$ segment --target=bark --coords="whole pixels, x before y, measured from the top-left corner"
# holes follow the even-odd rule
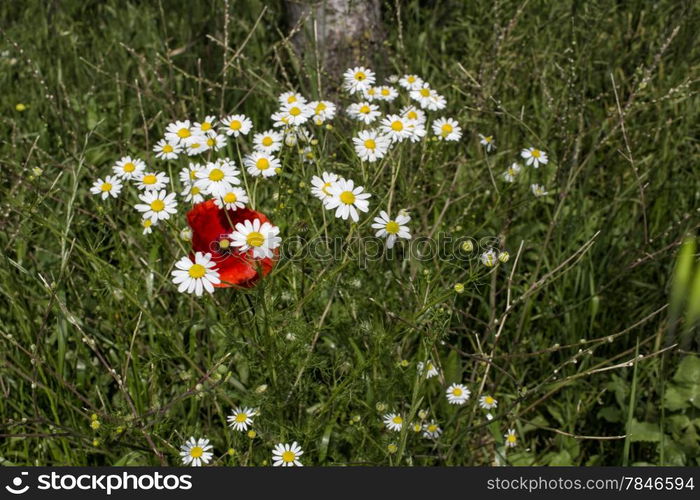
[[[316,67],[316,56],[318,55],[318,66],[334,81],[340,81],[340,77],[347,68],[359,65],[375,66],[379,61],[373,61],[371,55],[381,53],[380,45],[385,37],[381,19],[380,0],[286,0],[289,28],[296,31],[292,39],[293,44],[298,56]]]

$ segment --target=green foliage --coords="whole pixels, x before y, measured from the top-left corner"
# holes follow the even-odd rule
[[[368,171],[348,161],[351,146],[344,130],[321,131],[316,163],[306,164],[289,152],[280,180],[260,186],[258,205],[280,226],[284,237],[348,236],[349,224],[324,219],[320,206],[309,202],[309,177],[326,169],[361,179],[372,193],[373,212],[391,205],[411,211],[413,236],[483,240],[510,252],[510,260],[489,270],[478,262],[479,246],[464,260],[416,257],[399,247],[379,260],[362,262],[345,246],[339,260],[282,261],[270,277],[249,291],[222,290],[201,300],[179,294],[168,277],[174,260],[182,255],[178,234],[184,219],[143,238],[129,196],[106,204],[89,195],[89,185],[121,156],[149,151],[170,120],[237,111],[266,128],[278,94],[291,88],[317,98],[315,66],[301,63],[289,45],[281,2],[235,1],[226,15],[223,1],[182,2],[1,2],[0,6],[0,87],[3,96],[0,143],[0,425],[2,464],[97,465],[177,464],[179,446],[191,435],[211,438],[219,466],[268,464],[275,443],[297,441],[305,448],[304,464],[524,465],[700,464],[697,342],[690,336],[680,353],[674,328],[697,331],[700,302],[700,270],[692,243],[700,221],[697,185],[699,98],[698,4],[674,2],[385,2],[386,44],[370,58],[381,77],[411,72],[422,75],[448,98],[448,111],[465,129],[464,139],[451,150],[427,141],[392,157],[383,169]],[[400,411],[408,423],[420,421],[420,409],[439,422],[444,432],[436,443],[405,426],[401,434],[386,431],[380,415]],[[502,172],[529,146],[543,147],[551,162],[510,185],[502,181]],[[226,417],[235,405],[259,406],[254,438],[227,428]],[[474,394],[464,407],[446,404],[445,389],[452,381],[465,383]],[[441,377],[419,378],[416,365],[430,358],[440,367]],[[476,399],[485,392],[500,401],[489,420]],[[476,134],[494,134],[498,149],[487,156]],[[517,430],[518,446],[506,449],[503,436],[508,428]],[[552,194],[535,199],[528,186],[543,183]],[[368,234],[372,211],[353,231]]]

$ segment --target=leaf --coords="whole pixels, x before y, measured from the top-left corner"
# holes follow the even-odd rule
[[[447,384],[456,383],[460,383],[462,380],[462,370],[461,365],[459,361],[458,356],[456,351],[452,350],[449,354],[446,361],[444,366],[445,380]]]
[[[686,356],[679,365],[673,378],[675,382],[693,385],[700,385],[700,357],[692,356]]]
[[[631,424],[629,431],[631,442],[659,442],[662,436],[658,424],[647,422],[640,422],[633,418]]]
[[[551,466],[569,466],[573,465],[572,458],[568,451],[564,450],[560,450],[559,452],[555,453],[553,452],[546,455],[545,458],[546,463]]]
[[[597,418],[606,420],[607,422],[614,423],[619,423],[623,421],[623,416],[621,411],[619,408],[608,406],[600,409],[597,414]]]
[[[664,407],[669,410],[676,411],[686,409],[689,405],[687,401],[688,399],[688,395],[684,389],[678,386],[673,385],[669,385],[664,394]]]

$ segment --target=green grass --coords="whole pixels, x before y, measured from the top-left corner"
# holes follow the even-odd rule
[[[700,115],[698,29],[700,10],[694,2],[417,2],[387,2],[383,9],[388,29],[382,54],[367,54],[381,76],[417,72],[448,98],[446,114],[459,120],[466,134],[457,146],[426,142],[397,149],[380,165],[359,165],[342,118],[331,132],[317,129],[316,163],[303,163],[294,148],[283,155],[283,175],[256,184],[256,208],[268,214],[287,240],[333,237],[349,242],[335,259],[283,259],[270,277],[248,291],[225,289],[200,299],[179,294],[169,276],[173,263],[184,254],[177,234],[186,224],[183,212],[148,238],[141,235],[133,188],[105,204],[89,194],[90,184],[124,154],[138,155],[153,164],[150,149],[171,120],[238,111],[252,117],[258,131],[268,128],[278,93],[291,89],[318,98],[313,60],[298,61],[286,40],[283,9],[277,2],[233,1],[227,16],[222,2],[4,2],[0,8],[0,85],[2,108],[0,144],[0,333],[0,455],[4,464],[61,465],[179,464],[178,447],[191,435],[210,438],[220,465],[263,465],[275,443],[297,441],[304,447],[304,465],[371,464],[456,465],[522,464],[546,465],[699,464],[700,411],[682,391],[698,391],[691,378],[698,342],[678,347],[668,308],[675,257],[684,237],[697,233]],[[468,259],[410,256],[405,245],[378,259],[363,259],[355,237],[371,235],[371,218],[391,200],[391,211],[409,209],[413,238],[470,238],[509,251],[511,260],[490,270],[478,262],[479,245]],[[351,177],[373,194],[370,210],[356,225],[332,218],[308,192],[310,176],[325,169]],[[414,423],[422,409],[439,422],[445,433],[434,443],[404,426],[402,434],[385,431],[380,415],[395,410]],[[551,163],[507,185],[501,174],[528,145],[547,150]],[[226,427],[226,415],[237,404],[260,407],[253,439]],[[474,393],[465,407],[447,405],[443,391],[451,382],[464,382]],[[415,365],[429,357],[441,367],[441,377],[422,381]],[[500,402],[490,422],[475,401],[479,393],[494,395]],[[494,134],[499,148],[487,157],[476,134]],[[502,436],[509,427],[518,430],[519,446],[505,450]],[[533,181],[546,185],[551,195],[535,199],[528,188]],[[222,48],[227,17],[229,45],[238,55]],[[93,414],[102,425],[91,429]]]

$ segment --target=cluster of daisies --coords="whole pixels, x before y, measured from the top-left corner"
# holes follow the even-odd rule
[[[214,456],[213,446],[208,439],[190,437],[180,448],[180,455],[183,465],[200,466],[209,464]],[[297,442],[290,443],[278,443],[272,450],[272,465],[285,467],[298,466],[303,466],[300,459],[304,452]],[[229,425],[234,431],[247,432],[249,437],[255,437],[255,432],[252,428],[255,417],[259,415],[259,409],[245,407],[236,407],[227,418]]]
[[[547,153],[540,149],[533,147],[521,149],[520,155],[526,166],[537,169],[542,165],[546,165],[549,160]],[[514,183],[524,169],[521,163],[513,162],[503,173],[503,178],[505,182]],[[496,149],[495,141],[493,136],[485,136],[479,133],[480,141],[488,154]],[[543,185],[535,183],[530,185],[530,189],[533,195],[539,197],[549,194]]]
[[[417,433],[422,432],[422,436],[427,439],[436,440],[441,436],[442,430],[438,423],[433,419],[428,420],[429,414],[427,410],[419,410],[417,413],[419,420],[410,424],[410,428]],[[461,406],[466,404],[471,397],[471,390],[465,385],[461,383],[453,383],[447,387],[445,393],[448,404]],[[385,426],[389,431],[401,432],[405,424],[403,416],[399,413],[391,412],[383,415],[382,419]],[[478,406],[486,411],[486,420],[493,420],[492,410],[498,407],[498,402],[493,396],[485,394],[479,398]],[[427,379],[439,376],[439,370],[430,359],[424,363],[420,361],[417,365],[418,375]],[[504,435],[505,446],[514,448],[517,444],[517,435],[515,429],[509,428]]]

